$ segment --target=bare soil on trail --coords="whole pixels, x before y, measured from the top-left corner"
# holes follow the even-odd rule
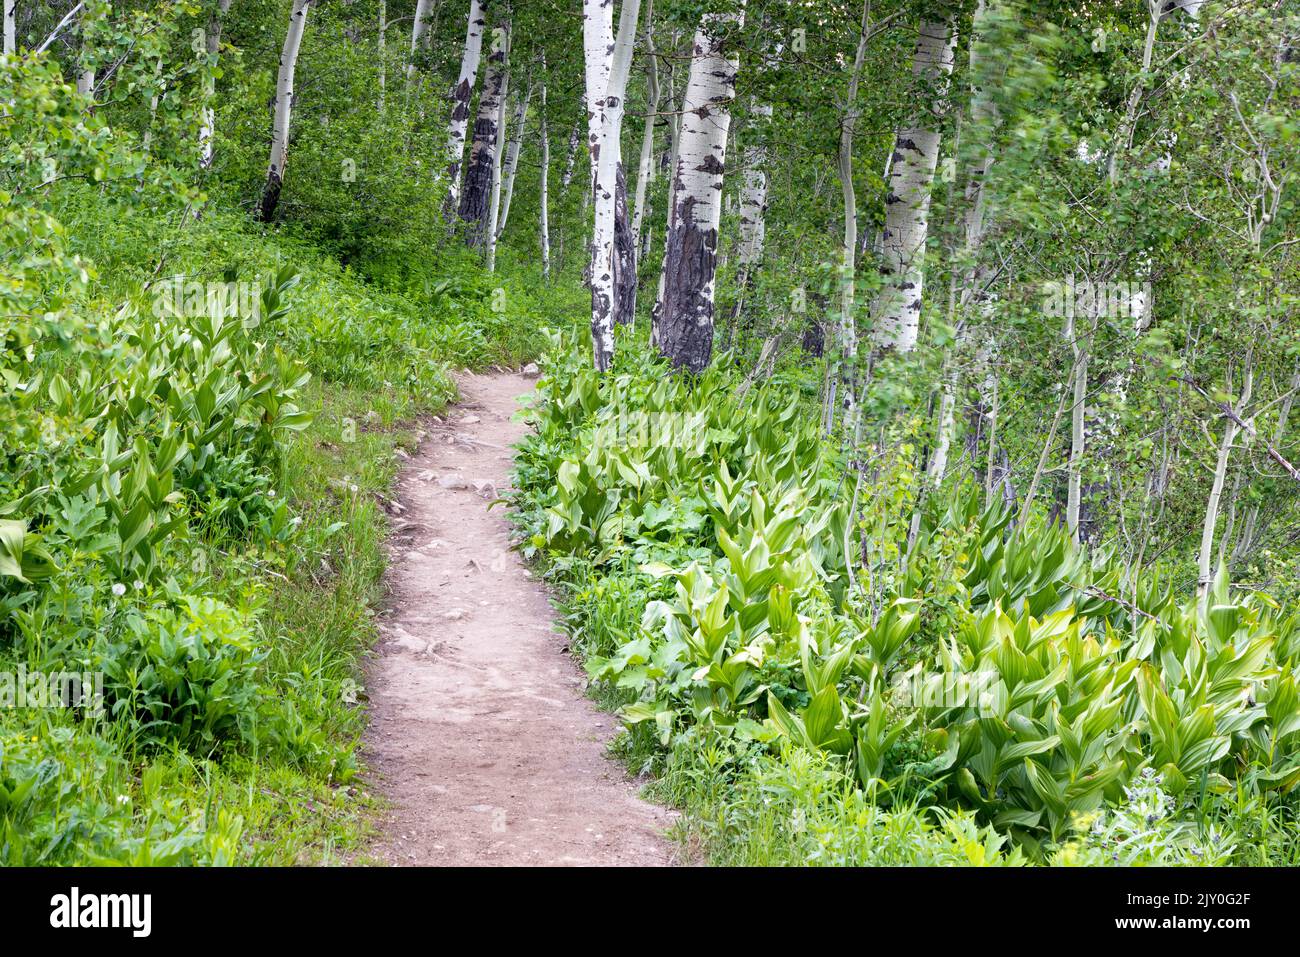
[[[371,722],[362,746],[372,784],[392,807],[366,857],[392,865],[666,865],[674,862],[674,847],[663,836],[672,814],[639,798],[633,781],[604,752],[617,724],[584,696],[584,675],[568,653],[544,589],[510,547],[506,509],[487,505],[508,487],[513,445],[525,428],[511,418],[534,383],[517,374],[464,375],[457,378],[462,398],[442,422],[433,422],[418,454],[405,464],[396,496],[403,509],[390,539],[389,608],[380,618],[381,639],[368,668],[367,688]]]

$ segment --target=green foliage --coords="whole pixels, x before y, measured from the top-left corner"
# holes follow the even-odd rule
[[[383,514],[373,503],[393,479],[394,422],[440,406],[454,393],[446,366],[529,354],[524,285],[502,298],[469,261],[451,257],[442,277],[427,264],[410,283],[374,288],[303,240],[259,235],[240,216],[210,204],[195,218],[198,196],[162,158],[185,164],[195,131],[163,117],[171,93],[192,106],[185,80],[168,73],[148,160],[126,130],[140,117],[110,73],[108,98],[92,115],[47,60],[28,56],[3,70],[6,97],[31,106],[3,118],[10,145],[0,162],[7,197],[0,351],[0,670],[101,672],[105,713],[73,709],[0,711],[0,857],[9,863],[190,864],[309,860],[355,841],[364,827],[366,796],[348,783],[356,773],[358,658],[375,633],[366,611],[380,596]],[[325,811],[304,815],[300,802]]]
[[[777,385],[741,399],[718,371],[688,383],[625,357],[613,376],[599,380],[558,343],[541,384],[534,431],[520,451],[518,507],[527,549],[546,556],[561,581],[579,572],[587,583],[574,597],[585,630],[588,673],[619,691],[614,700],[641,748],[670,750],[676,763],[718,747],[742,762],[765,752],[824,754],[852,799],[890,808],[914,803],[970,813],[1038,860],[1065,846],[1084,821],[1105,820],[1113,844],[1132,813],[1110,811],[1157,773],[1171,804],[1162,837],[1217,861],[1231,855],[1212,834],[1217,796],[1241,787],[1283,808],[1300,776],[1300,698],[1296,691],[1297,625],[1262,595],[1232,594],[1222,573],[1202,612],[1196,600],[1180,603],[1153,578],[1073,543],[1061,529],[1037,521],[1015,528],[1002,505],[983,509],[960,488],[934,506],[908,562],[952,569],[956,589],[936,591],[910,573],[877,583],[852,580],[845,556],[844,507],[826,477],[829,459],[816,435],[800,426],[801,405]],[[1128,862],[1191,861],[1192,855],[1138,853],[1135,843]],[[630,599],[645,603],[640,622],[610,606]],[[1086,840],[1068,854],[1096,857]]]
[[[253,739],[258,711],[267,694],[257,675],[266,652],[260,650],[247,620],[215,599],[184,595],[174,602],[125,613],[118,627],[93,650],[104,677],[105,706],[119,722],[126,721],[131,737],[140,744],[173,742],[200,752],[210,751],[227,739]]]

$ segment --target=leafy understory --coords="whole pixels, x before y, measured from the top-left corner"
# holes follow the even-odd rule
[[[909,515],[889,506],[889,488],[901,478],[887,466],[857,494],[875,506],[852,528],[837,455],[797,413],[801,400],[784,383],[772,382],[739,399],[729,375],[715,370],[689,383],[665,377],[654,363],[631,357],[602,379],[556,339],[539,390],[534,433],[519,452],[519,517],[526,553],[540,557],[563,592],[570,628],[591,677],[629,727],[623,749],[629,763],[660,774],[654,789],[688,808],[683,834],[721,861],[808,863],[1232,863],[1287,860],[1296,839],[1290,801],[1300,774],[1300,696],[1297,692],[1300,616],[1260,594],[1230,589],[1222,571],[1202,612],[1195,598],[1179,599],[1156,572],[1131,572],[1035,516],[1018,526],[999,500],[985,508],[979,490],[961,487],[929,499],[914,548],[906,550]],[[1263,848],[1251,836],[1261,818],[1278,838]]]

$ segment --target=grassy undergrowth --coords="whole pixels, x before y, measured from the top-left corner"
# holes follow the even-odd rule
[[[86,272],[84,283],[67,288],[56,334],[38,338],[28,376],[0,411],[8,440],[0,453],[0,513],[11,562],[0,571],[0,672],[103,672],[104,713],[77,706],[0,709],[0,860],[6,863],[273,864],[332,863],[349,857],[372,828],[376,799],[359,783],[356,750],[364,724],[361,658],[375,640],[374,611],[383,593],[385,508],[403,449],[413,450],[418,417],[441,410],[455,395],[446,367],[519,362],[533,355],[531,297],[526,285],[490,278],[456,250],[447,254],[416,292],[384,290],[288,234],[268,234],[212,207],[197,221],[184,209],[150,216],[74,186],[57,207]],[[217,312],[186,298],[224,288],[232,295]]]

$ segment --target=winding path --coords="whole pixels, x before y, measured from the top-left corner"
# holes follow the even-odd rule
[[[638,798],[634,783],[604,752],[617,724],[585,697],[583,677],[560,635],[545,591],[510,549],[505,509],[487,506],[509,482],[511,447],[525,427],[511,418],[533,383],[518,375],[465,375],[458,378],[462,400],[429,434],[400,477],[398,499],[404,509],[390,540],[389,609],[380,619],[381,639],[367,677],[371,721],[363,747],[374,785],[392,807],[368,856],[386,864],[439,865],[663,865],[673,863],[674,849],[663,836],[671,814]]]

